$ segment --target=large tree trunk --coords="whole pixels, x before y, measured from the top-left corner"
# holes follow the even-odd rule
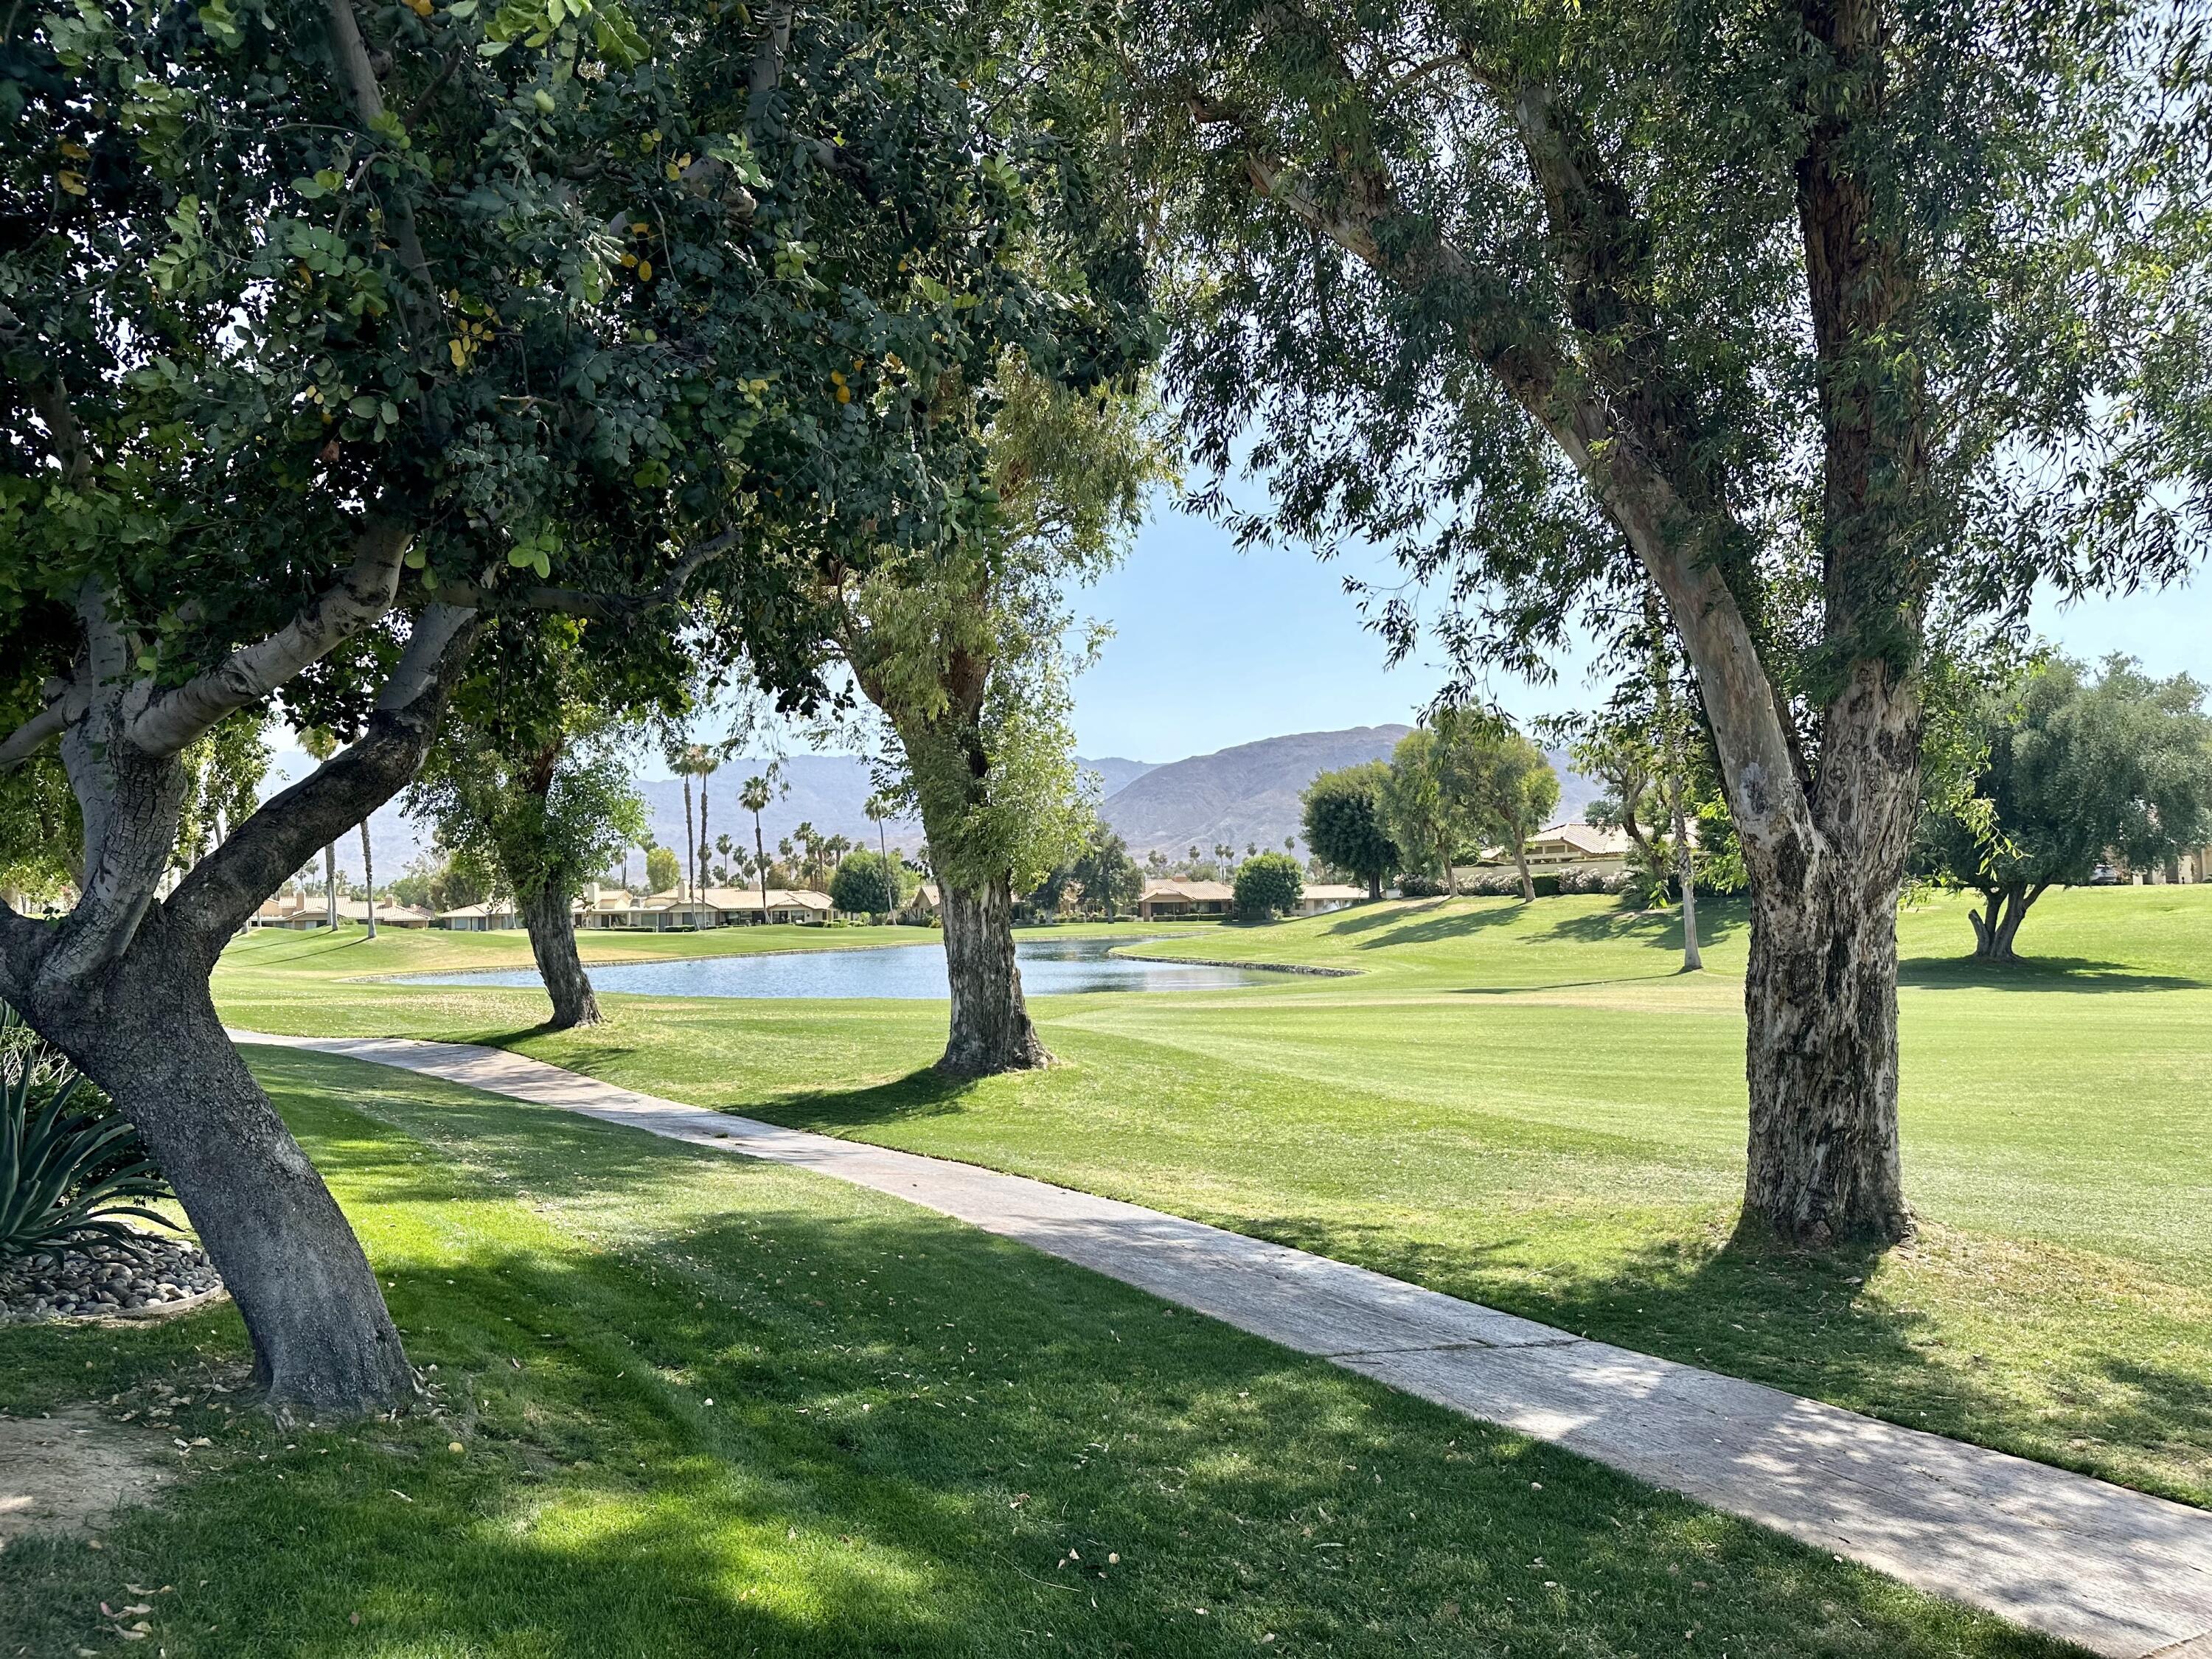
[[[1383,897],[1382,876],[1378,872],[1370,872],[1368,878],[1369,896],[1370,902],[1378,902]]]
[[[1535,896],[1527,860],[1524,842],[1516,839],[1512,848],[1524,902],[1532,902]]]
[[[950,1036],[939,1069],[958,1076],[977,1076],[1047,1066],[1052,1059],[1039,1039],[1025,1009],[1012,929],[1011,881],[1002,877],[979,890],[964,890],[940,876],[940,901],[951,997]]]
[[[1752,890],[1752,936],[1746,990],[1750,1121],[1745,1219],[1754,1230],[1816,1249],[1851,1238],[1892,1243],[1911,1235],[1911,1217],[1903,1195],[1899,1145],[1895,918],[1918,792],[1919,702],[1910,684],[1876,664],[1862,664],[1825,715],[1826,749],[1810,824],[1744,844]]]
[[[0,994],[111,1095],[147,1139],[239,1307],[254,1345],[257,1378],[275,1405],[326,1413],[398,1407],[413,1398],[413,1376],[364,1255],[327,1189],[222,1033],[208,987],[224,945],[286,878],[381,805],[415,774],[474,633],[470,611],[426,605],[360,739],[261,807],[197,863],[164,901],[153,900],[175,842],[185,779],[175,753],[197,733],[189,721],[153,725],[165,747],[141,746],[133,722],[142,689],[86,688],[89,708],[65,727],[61,753],[85,817],[87,860],[80,900],[65,920],[50,927],[0,911]]]
[[[255,1383],[279,1410],[346,1415],[389,1407],[415,1396],[414,1376],[364,1254],[329,1191],[222,1029],[194,945],[155,916],[118,969],[88,999],[36,1009],[37,1022],[139,1128],[179,1198],[245,1320],[253,1347]]]
[[[1750,959],[1746,985],[1750,1123],[1745,1216],[1787,1242],[1818,1247],[1854,1237],[1890,1242],[1910,1235],[1911,1221],[1903,1199],[1897,1121],[1898,1061],[1893,889],[1839,878],[1807,883],[1794,893],[1754,889]]]
[[[520,905],[537,966],[553,1007],[550,1026],[558,1030],[599,1024],[601,1017],[592,986],[580,962],[575,939],[574,913],[563,884],[548,880]]]

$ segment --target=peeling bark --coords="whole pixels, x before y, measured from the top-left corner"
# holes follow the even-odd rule
[[[551,1028],[562,1029],[596,1024],[601,1018],[592,988],[580,962],[575,938],[574,910],[563,885],[548,880],[522,902],[522,912],[535,961],[552,1006]]]
[[[971,1077],[1046,1066],[1051,1060],[1026,1012],[1012,928],[1012,901],[1010,880],[1002,877],[978,890],[963,889],[940,878],[940,902],[951,998],[950,1038],[938,1068],[953,1075]]]

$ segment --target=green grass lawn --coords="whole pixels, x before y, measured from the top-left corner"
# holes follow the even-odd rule
[[[690,1655],[1755,1655],[1765,1659],[2057,1655],[2061,1650],[1542,1446],[1471,1423],[1010,1243],[840,1183],[346,1060],[260,1050],[253,1061],[362,1233],[417,1365],[434,1366],[436,1416],[286,1430],[235,1405],[246,1351],[234,1312],[213,1309],[153,1329],[14,1328],[0,1346],[0,1401],[18,1414],[93,1399],[112,1419],[168,1401],[187,1482],[86,1542],[35,1539],[0,1553],[0,1653],[440,1659],[609,1659]],[[100,1603],[149,1609],[143,1646],[121,1642]]]
[[[1924,1222],[1920,1243],[1879,1259],[1801,1260],[1726,1249],[1741,1187],[1743,1121],[1741,910],[1705,906],[1711,973],[1680,977],[1674,927],[1592,898],[1407,902],[1146,948],[1360,969],[1237,992],[1091,995],[1038,1001],[1046,1040],[1067,1063],[1044,1074],[950,1086],[926,1071],[944,1038],[939,1006],[605,998],[608,1023],[586,1033],[545,1034],[534,993],[356,983],[252,939],[226,961],[216,989],[229,1018],[283,1031],[390,1032],[501,1042],[558,1064],[688,1101],[1046,1177],[1324,1252],[1581,1332],[2203,1504],[2212,1501],[2212,888],[2061,892],[2036,908],[2021,939],[2039,963],[2001,971],[1971,967],[1963,904],[1942,899],[1903,917],[1904,1134],[1908,1190]],[[390,939],[372,971],[398,971],[418,941]]]

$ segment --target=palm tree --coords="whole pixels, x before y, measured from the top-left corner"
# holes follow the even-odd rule
[[[307,728],[300,734],[302,748],[319,764],[327,762],[340,746],[335,736],[326,729],[319,726]],[[335,932],[340,922],[336,879],[335,845],[333,842],[325,846],[325,887],[327,925]]]
[[[888,867],[889,854],[885,842],[884,822],[891,813],[891,804],[881,793],[872,793],[864,805],[864,814],[878,827],[879,850]]]
[[[768,865],[761,823],[761,815],[773,798],[771,776],[756,774],[745,781],[740,791],[740,805],[754,816],[756,827],[756,861],[758,871],[762,901],[761,919],[764,925],[768,917]]]
[[[375,896],[369,819],[364,817],[360,827],[364,866],[364,886],[368,902],[367,922],[367,937],[372,940],[377,937],[378,927],[375,913]]]

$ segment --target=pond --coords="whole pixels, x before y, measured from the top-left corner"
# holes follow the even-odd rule
[[[944,1000],[948,996],[943,949],[932,944],[708,957],[594,966],[588,970],[598,990],[665,996],[743,998]],[[1050,995],[1108,991],[1212,990],[1279,981],[1280,976],[1260,969],[1201,964],[1138,961],[1107,954],[1115,948],[1148,942],[1134,936],[1019,939],[1016,948],[1026,995]],[[533,969],[405,976],[408,983],[535,987],[542,982]]]

